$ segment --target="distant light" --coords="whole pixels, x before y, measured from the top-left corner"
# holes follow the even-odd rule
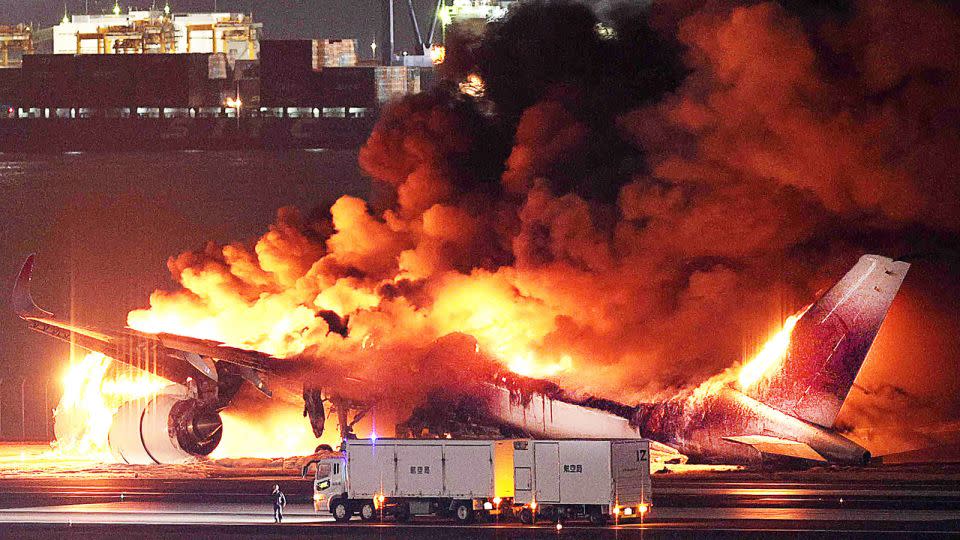
[[[119,5],[118,1],[116,1],[114,6],[113,9],[113,14],[116,15],[120,15],[121,13],[121,8]]]
[[[372,431],[370,437],[371,440],[375,442],[376,441],[378,437],[375,431]]]
[[[633,509],[630,507],[626,507],[624,510],[624,515],[628,516],[633,515]]]
[[[648,512],[649,511],[649,507],[648,505],[644,503],[639,506],[639,512],[642,514],[644,514]]]
[[[562,523],[558,522],[556,525],[556,530],[558,531],[562,530],[563,526]]]
[[[170,15],[171,11],[171,9],[169,3],[169,2],[165,4],[164,8],[164,12],[166,15]]]
[[[494,506],[491,502],[487,501],[483,503],[483,506],[484,510],[492,510]]]

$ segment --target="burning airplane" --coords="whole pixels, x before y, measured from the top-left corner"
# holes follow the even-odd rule
[[[751,361],[711,378],[694,389],[665,401],[632,407],[607,400],[573,397],[553,384],[494,370],[467,388],[479,414],[491,422],[539,437],[647,437],[661,444],[658,449],[705,462],[750,463],[768,456],[862,465],[870,460],[870,452],[832,430],[833,424],[908,269],[910,264],[875,255],[865,255],[837,284],[812,305],[792,318]],[[305,371],[303,363],[210,340],[159,332],[96,329],[72,324],[36,306],[29,291],[34,262],[30,256],[19,273],[13,293],[12,306],[31,329],[150,372],[172,384],[146,399],[133,400],[120,406],[109,429],[109,447],[115,458],[128,463],[172,463],[210,454],[221,441],[223,426],[220,413],[229,406],[243,385],[249,384],[265,395],[295,403],[300,397],[316,437],[322,435],[327,414],[336,414],[342,437],[351,437],[357,421],[379,407],[389,407],[389,389],[329,365],[324,370],[313,364]],[[434,347],[470,347],[483,365],[478,341],[464,335],[462,339],[439,340]],[[444,406],[427,402],[426,408]]]

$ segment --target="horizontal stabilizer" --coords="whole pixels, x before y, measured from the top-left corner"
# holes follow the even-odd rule
[[[818,461],[827,461],[824,457],[817,452],[808,444],[790,440],[770,436],[760,435],[743,435],[745,436],[724,437],[724,439],[729,441],[748,445],[765,454],[771,454],[803,459]]]
[[[14,310],[19,317],[25,319],[52,319],[54,315],[38,307],[33,300],[30,289],[30,282],[35,260],[35,255],[31,254],[24,263],[17,277],[12,294],[11,303]]]

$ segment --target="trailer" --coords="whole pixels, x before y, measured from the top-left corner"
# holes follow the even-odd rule
[[[469,523],[478,518],[499,514],[503,503],[513,498],[512,441],[429,439],[431,440],[368,439],[345,441],[341,456],[318,460],[314,488],[314,504],[317,511],[328,510],[338,522],[347,522],[357,513],[363,521],[378,520],[388,516],[402,522],[415,515],[453,516],[460,523]]]
[[[610,520],[643,517],[651,506],[649,442],[644,440],[531,440],[366,439],[345,441],[340,454],[310,462],[305,470],[315,463],[314,502],[316,512],[328,511],[339,522],[348,522],[356,514],[364,521],[380,520],[388,516],[402,523],[417,515],[452,517],[462,524],[493,517],[518,517],[522,522],[533,523],[538,517],[551,520],[586,519],[601,526]]]
[[[589,519],[593,524],[602,525],[612,519],[617,520],[642,518],[652,506],[649,441],[636,439],[618,440],[513,440],[514,494],[513,503],[515,512],[523,523],[532,523],[539,517],[559,522],[570,519]]]

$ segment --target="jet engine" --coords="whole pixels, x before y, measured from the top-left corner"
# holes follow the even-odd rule
[[[207,456],[219,445],[222,435],[222,421],[217,411],[195,399],[186,398],[182,395],[162,393],[151,398],[130,401],[121,406],[114,416],[108,435],[108,444],[111,452],[117,460],[129,464],[169,464],[185,462],[197,456]]]

